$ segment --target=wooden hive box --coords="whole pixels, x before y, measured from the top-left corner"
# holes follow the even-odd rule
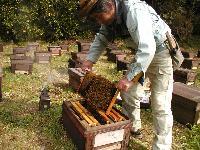
[[[115,113],[119,120],[115,121],[110,118],[106,115],[106,111],[104,111],[105,104],[101,111],[99,106],[97,109],[90,109],[93,108],[93,103],[91,106],[91,100],[88,98],[87,93],[94,89],[93,84],[96,84],[97,80],[92,79],[88,81],[85,75],[78,92],[83,98],[76,100],[68,101],[64,101],[62,107],[62,121],[64,126],[79,150],[127,150],[130,134],[130,130],[132,126],[131,120],[115,108],[112,108],[110,112]],[[103,103],[100,99],[98,103]],[[113,93],[114,98],[116,93]],[[83,97],[86,96],[86,98]]]
[[[191,58],[193,59],[189,58],[185,58],[181,66],[182,68],[191,69],[198,69],[199,68],[200,58]]]
[[[0,101],[2,101],[2,84],[3,70],[1,66],[0,65]]]
[[[82,64],[83,60],[77,59],[75,60],[70,58],[68,61],[68,68],[80,68]]]
[[[199,124],[200,122],[200,89],[195,87],[190,86],[183,83],[177,82],[175,82],[174,85],[172,100],[172,110],[174,118],[174,119],[180,123],[185,125],[190,124],[194,125],[195,124]]]
[[[91,45],[91,42],[88,42],[76,41],[76,43],[78,47],[78,52],[84,51],[88,51]]]
[[[33,65],[33,61],[31,57],[27,56],[18,56],[12,55],[11,58],[11,71],[12,73],[27,74],[31,74],[32,72]]]
[[[195,81],[197,76],[197,72],[193,70],[189,69],[180,68],[176,70],[175,70],[173,74],[174,80],[176,82],[181,82],[188,85],[193,85]]]
[[[39,43],[35,42],[36,43],[28,43],[27,46],[27,50],[30,51],[31,50],[38,51],[40,47]]]
[[[193,52],[188,52],[183,50],[181,51],[185,59],[186,58],[191,58],[191,59],[197,56],[197,53]]]
[[[51,52],[52,56],[61,56],[61,47],[59,46],[49,46],[47,47],[49,52]]]
[[[35,57],[35,62],[38,63],[49,63],[51,60],[51,53],[47,51],[48,52],[44,51],[38,51],[34,53]]]
[[[126,54],[120,50],[112,50],[108,55],[107,54],[108,58],[107,60],[112,62],[115,63],[116,63],[117,59],[117,57],[123,57],[122,58],[126,57]],[[120,56],[120,55],[121,55],[122,56]]]
[[[68,42],[63,42],[58,45],[61,47],[61,52],[64,53],[68,52],[69,50],[69,46]]]
[[[83,80],[83,78],[85,74],[81,69],[82,68],[68,68],[69,82],[69,86],[72,87],[76,92],[78,90],[82,80]]]
[[[13,54],[16,55],[21,56],[25,56],[27,51],[27,47],[17,47],[13,48]]]
[[[84,51],[80,52],[71,52],[71,58],[74,60],[80,59],[81,60],[85,60],[86,56],[87,58],[88,51]]]

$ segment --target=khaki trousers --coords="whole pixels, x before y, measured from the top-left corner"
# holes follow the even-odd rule
[[[153,122],[154,130],[155,134],[153,142],[153,150],[168,150],[171,148],[172,140],[172,134],[173,118],[171,108],[171,103],[173,87],[173,76],[172,61],[168,50],[164,50],[156,54],[155,55],[146,73],[145,72],[145,76],[149,78],[151,83],[151,105],[153,118]],[[141,128],[140,109],[140,103],[139,99],[140,97],[143,93],[143,87],[139,83],[134,85],[126,92],[121,92],[121,96],[123,100],[123,110],[126,115],[133,121],[133,128],[136,132],[136,130]]]

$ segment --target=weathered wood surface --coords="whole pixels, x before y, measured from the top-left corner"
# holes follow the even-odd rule
[[[108,56],[107,60],[112,62],[115,63],[116,63],[117,59],[117,57],[121,57],[122,58],[126,57],[126,54],[120,50],[112,50],[111,52],[107,54],[107,58]]]
[[[51,60],[51,53],[47,51],[38,51],[34,53],[35,58],[35,62],[38,63],[49,63]]]
[[[47,47],[49,52],[51,52],[52,56],[61,56],[61,47],[59,46],[49,46]]]
[[[197,53],[195,52],[190,52],[183,50],[181,51],[185,59],[186,58],[190,58],[191,59],[197,56]]]
[[[84,76],[84,74],[81,70],[81,68],[68,68],[69,80],[69,86],[73,88],[75,91],[78,91],[79,88],[81,83]]]
[[[27,51],[27,47],[14,47],[13,50],[13,54],[16,55],[21,56],[25,56]]]
[[[71,52],[71,58],[74,60],[80,59],[81,60],[85,60],[87,56],[88,52],[89,51],[83,51],[79,52]]]
[[[173,74],[174,80],[176,82],[181,82],[185,84],[190,85],[194,84],[195,81],[197,76],[197,72],[193,70],[189,69],[180,68],[176,70],[175,70]]]
[[[83,60],[77,59],[75,60],[70,58],[68,61],[68,68],[80,68],[82,66]]]
[[[174,117],[175,120],[183,124],[199,124],[200,122],[200,89],[192,86],[187,85],[183,83],[177,82],[174,83],[174,84],[172,100],[172,110]]]
[[[78,52],[84,51],[88,51],[91,45],[91,42],[83,41],[76,41],[76,42],[78,46]]]
[[[32,72],[33,65],[33,61],[31,57],[29,56],[19,56],[11,55],[11,72],[14,73],[27,74],[31,74]]]
[[[185,58],[181,66],[182,68],[191,69],[198,69],[199,67],[200,62],[200,58],[191,58],[193,59],[189,58]]]
[[[78,149],[83,150],[87,150],[102,149],[109,150],[114,149],[123,150],[127,149],[130,138],[130,130],[132,126],[131,120],[124,116],[125,120],[108,124],[102,124],[102,121],[100,121],[101,115],[95,116],[94,117],[100,124],[96,126],[89,126],[87,122],[83,119],[77,115],[75,111],[73,111],[73,107],[71,101],[64,101],[62,107],[62,115],[63,125],[72,139],[76,145]],[[107,116],[105,117],[109,120],[110,120]],[[105,112],[102,113],[105,115]],[[75,99],[73,102],[76,101]]]

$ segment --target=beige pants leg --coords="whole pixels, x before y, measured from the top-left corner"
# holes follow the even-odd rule
[[[173,118],[171,110],[171,102],[173,86],[173,76],[172,61],[170,56],[168,50],[165,50],[155,55],[155,56],[146,73],[146,76],[150,78],[151,84],[151,104],[153,116],[153,120],[155,135],[153,143],[153,150],[168,150],[171,148],[172,138],[172,134]],[[136,130],[140,128],[141,128],[140,111],[139,107],[140,107],[139,97],[142,95],[140,95],[143,91],[141,84],[137,84],[130,88],[128,92],[124,92],[120,95],[125,101],[123,106],[123,110],[133,121],[133,128]]]
[[[146,75],[150,78],[151,84],[151,104],[153,116],[153,123],[154,127],[155,135],[153,143],[153,150],[168,150],[171,148],[172,138],[172,134],[173,118],[171,108],[171,103],[173,87],[173,76],[172,61],[170,56],[168,50],[160,52],[156,55],[155,56],[150,66],[147,71]]]

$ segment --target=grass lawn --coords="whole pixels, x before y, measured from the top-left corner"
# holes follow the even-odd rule
[[[61,106],[64,100],[70,100],[75,99],[79,96],[68,86],[68,60],[70,57],[70,52],[62,54],[62,56],[54,56],[50,64],[38,64],[34,63],[33,68],[33,73],[30,75],[19,75],[11,73],[10,66],[10,54],[12,54],[12,49],[17,45],[7,44],[4,47],[3,64],[3,69],[4,73],[3,80],[3,100],[0,104],[0,150],[62,150],[75,150],[76,148],[68,135],[59,122],[62,110]],[[132,136],[129,145],[129,149],[142,150],[146,150],[151,149],[152,138],[153,134],[152,125],[151,109],[142,110],[142,113],[141,113],[144,137],[142,140],[135,140]],[[117,81],[122,76],[122,72],[118,72],[114,63],[108,62],[106,56],[102,56],[94,68],[95,72],[107,78],[111,81]],[[174,121],[173,136],[173,150],[179,150],[184,149],[186,141],[186,133],[188,132],[188,128]],[[38,105],[41,89],[46,86],[50,87],[51,107],[49,110],[42,112],[38,111],[39,105]],[[70,51],[76,51],[77,49],[74,43],[71,42]],[[46,44],[42,42],[42,47],[46,48]],[[199,81],[196,81],[197,86],[200,85]],[[199,76],[198,80],[200,80]]]

